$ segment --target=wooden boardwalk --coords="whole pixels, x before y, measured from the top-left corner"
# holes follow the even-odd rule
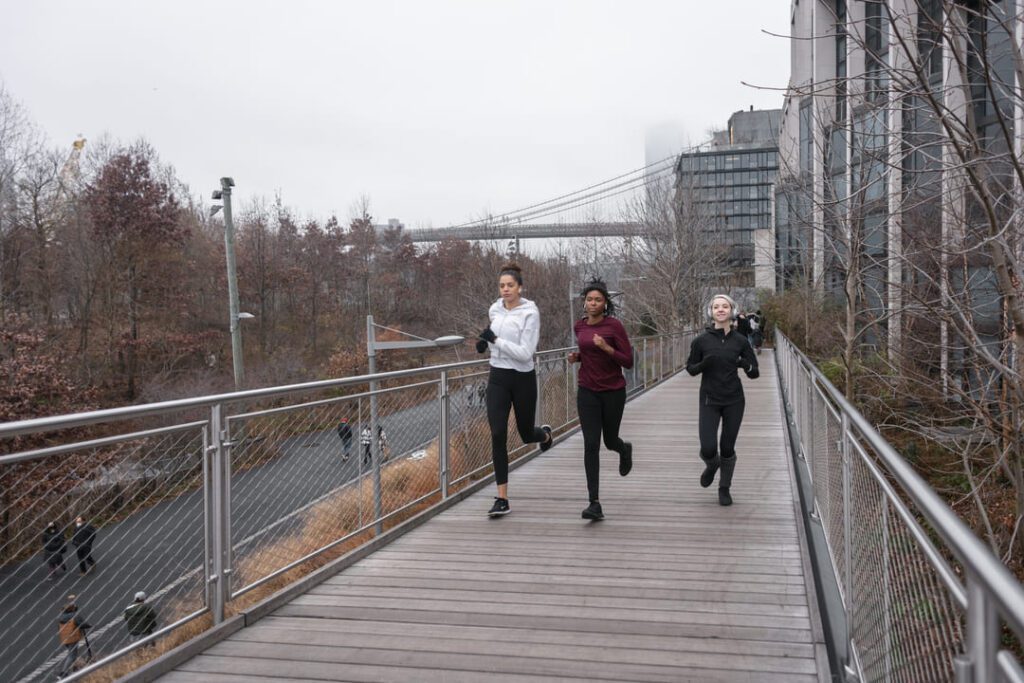
[[[579,433],[510,474],[511,515],[493,521],[484,515],[493,497],[493,486],[465,500],[160,678],[167,683],[257,681],[410,681],[432,683],[573,681],[680,681],[815,682],[828,680],[828,665],[802,547],[771,355],[762,354],[762,379],[746,382],[747,408],[739,443],[731,509],[718,506],[716,488],[700,489],[697,437],[697,380],[683,374],[627,404],[622,436],[634,443],[635,470],[625,479],[618,477],[615,453],[602,453],[602,502],[607,519],[592,524],[579,517],[587,501]]]

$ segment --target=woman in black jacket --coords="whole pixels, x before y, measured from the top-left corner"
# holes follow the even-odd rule
[[[724,506],[732,505],[730,488],[736,461],[735,445],[744,412],[745,404],[742,383],[738,375],[738,369],[742,368],[749,379],[756,379],[759,375],[757,360],[747,340],[733,329],[738,312],[735,302],[727,295],[717,294],[708,303],[707,314],[713,324],[692,342],[686,368],[691,377],[701,373],[699,420],[700,456],[706,465],[699,481],[702,487],[710,487],[719,468],[721,472],[719,483],[719,503]],[[720,423],[722,435],[718,439]]]

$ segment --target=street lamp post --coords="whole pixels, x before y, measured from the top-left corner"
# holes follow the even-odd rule
[[[380,451],[378,428],[378,415],[377,398],[378,382],[372,378],[376,373],[376,350],[385,350],[427,348],[437,348],[457,345],[464,341],[464,337],[456,335],[447,335],[431,340],[415,337],[399,330],[378,325],[374,321],[372,315],[367,315],[367,346],[368,368],[371,379],[369,383],[370,395],[370,413],[371,455],[373,467],[374,510],[375,520],[375,533],[380,534],[383,530],[383,516]],[[413,337],[417,341],[388,341],[378,342],[375,338],[375,330],[378,327]]]
[[[234,381],[236,390],[241,389],[244,383],[244,370],[241,339],[240,320],[254,317],[248,313],[240,313],[237,286],[234,237],[231,202],[232,188],[235,184],[232,178],[223,176],[220,180],[221,189],[213,192],[213,199],[222,199],[225,225],[225,245],[229,301],[229,326],[231,338]],[[217,212],[215,207],[210,214]]]

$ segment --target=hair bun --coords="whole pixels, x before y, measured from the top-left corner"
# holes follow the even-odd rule
[[[513,271],[522,274],[522,268],[515,262],[509,262],[502,265],[500,269],[501,272],[508,271]]]

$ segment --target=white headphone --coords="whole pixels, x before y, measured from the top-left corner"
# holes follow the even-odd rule
[[[734,300],[729,296],[725,294],[715,294],[710,299],[706,308],[706,314],[709,320],[714,321],[712,310],[713,302],[717,299],[724,299],[730,304],[731,310],[731,320],[735,321],[739,314],[738,306]]]

